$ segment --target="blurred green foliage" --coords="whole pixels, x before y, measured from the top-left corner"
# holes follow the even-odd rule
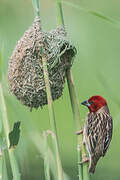
[[[108,23],[98,17],[93,16],[69,6],[65,5],[63,7],[66,27],[69,39],[74,43],[77,48],[78,53],[72,68],[78,94],[79,98],[79,103],[91,96],[97,94],[101,95],[107,99],[114,122],[114,133],[110,148],[104,159],[101,159],[98,164],[95,174],[91,176],[91,180],[105,180],[107,177],[110,180],[119,180],[120,176],[119,169],[120,165],[119,156],[120,145],[119,141],[120,131],[120,97],[119,93],[120,89],[120,79],[119,81],[120,73],[120,49],[119,51],[120,43],[120,30]],[[3,64],[4,75],[3,80],[3,85],[11,128],[13,127],[14,122],[21,121],[21,134],[20,141],[16,149],[16,153],[21,171],[22,180],[26,179],[33,180],[44,179],[43,172],[43,161],[40,153],[31,139],[31,132],[34,139],[35,132],[42,134],[43,130],[46,130],[50,128],[47,106],[42,109],[34,110],[30,113],[29,109],[17,101],[15,97],[11,95],[8,89],[7,74],[8,62],[16,43],[32,23],[34,16],[31,0],[12,1],[6,0],[0,0],[0,49],[4,43],[4,50],[5,56]],[[65,172],[73,179],[77,179],[77,166],[76,143],[76,139],[74,129],[74,125],[67,86],[66,84],[62,98],[54,102],[55,113],[57,121],[57,126],[59,137],[62,161]],[[102,13],[119,21],[120,3],[119,1],[109,0],[95,0],[87,1],[89,0],[73,1],[69,1],[78,5],[78,6],[82,6]],[[53,0],[41,1],[41,19],[44,30],[49,30],[56,27],[56,12]],[[84,108],[84,107],[80,106],[81,116],[83,120],[88,110]],[[38,143],[39,145],[39,138]]]

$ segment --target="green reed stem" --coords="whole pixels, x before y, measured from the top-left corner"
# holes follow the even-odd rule
[[[88,170],[88,163],[84,163],[83,166],[83,180],[90,180],[90,178]]]
[[[32,2],[34,9],[35,16],[40,16],[40,0],[32,0]]]
[[[82,129],[82,123],[80,117],[79,106],[78,99],[76,91],[74,82],[72,74],[71,69],[68,69],[66,73],[68,86],[70,97],[72,109],[75,122],[76,126],[76,131],[81,131]],[[83,136],[81,133],[80,137],[78,134],[77,139],[77,147],[78,163],[78,170],[79,180],[83,180],[84,175],[86,178],[87,176],[87,175],[83,173],[85,172],[86,174],[87,170],[86,172],[87,163],[84,164],[82,168],[82,163],[80,166],[79,164],[82,160],[83,158],[86,154],[85,146],[83,144]],[[57,10],[57,19],[58,25],[63,26],[64,26],[64,21],[62,7],[61,0],[56,0]],[[88,180],[88,178],[85,179]]]
[[[74,82],[71,70],[69,68],[66,73],[67,77],[68,88],[69,90],[70,97],[72,108],[74,118],[76,125],[76,132],[78,131],[82,131],[82,122],[80,117],[79,106],[78,99],[76,91]],[[77,136],[77,143],[78,159],[78,166],[79,180],[89,180],[88,167],[88,163],[86,163],[79,165],[79,163],[83,160],[86,155],[86,151],[85,147],[83,143],[83,134]]]
[[[2,176],[1,180],[9,180],[7,170],[5,158],[5,155],[3,153],[2,162],[3,160],[2,167]]]
[[[63,173],[61,161],[60,157],[59,148],[58,138],[56,124],[54,111],[52,98],[51,93],[51,91],[49,81],[49,77],[47,67],[47,61],[45,57],[42,58],[43,66],[43,70],[45,83],[47,96],[48,105],[49,115],[51,127],[51,129],[55,135],[53,141],[53,146],[55,154],[56,161],[57,165],[58,175],[58,180],[63,180]],[[39,0],[32,0],[34,9],[35,11],[35,15],[40,16],[40,4]],[[41,49],[41,53],[43,54],[44,57],[43,49]]]
[[[79,130],[83,129],[81,128],[81,124],[79,120],[80,116],[78,106],[76,102],[76,94],[74,90],[74,85],[72,81],[71,80],[72,73],[71,70],[68,70],[66,74],[67,78],[67,80],[69,91],[71,101],[72,111],[73,109],[73,114],[76,124],[76,128]],[[64,26],[64,21],[62,7],[61,0],[56,0],[57,14],[57,19],[58,25],[63,26]],[[82,159],[81,154],[82,138],[82,136],[78,136],[77,141],[77,148],[78,162],[79,164],[80,163]],[[82,180],[82,165],[80,165],[78,164],[78,172],[79,180]]]
[[[55,0],[56,2],[57,15],[57,19],[58,25],[63,26],[64,26],[64,20],[62,8],[61,0]]]
[[[47,133],[45,132],[43,133],[44,143],[44,148],[45,152],[44,155],[45,153],[44,158],[44,168],[45,180],[50,180],[50,169],[49,156],[49,152],[47,138]]]
[[[47,67],[47,61],[45,57],[42,58],[43,66],[43,70],[45,83],[47,95],[48,105],[49,115],[51,127],[51,129],[53,132],[55,136],[54,136],[53,140],[53,144],[55,155],[57,165],[58,175],[58,180],[63,180],[63,172],[61,162],[59,150],[58,138],[56,124],[54,110],[52,98],[51,93],[50,85],[49,81],[49,77]]]
[[[10,145],[9,141],[9,137],[8,137],[10,130],[8,120],[7,112],[4,96],[1,82],[0,84],[0,105],[1,103],[0,109],[1,107],[2,122],[5,135],[7,145],[9,157],[12,171],[13,176],[13,180],[20,180],[20,178],[21,180],[20,175],[17,162],[14,154],[14,150],[13,149],[9,149],[9,143]]]
[[[75,124],[76,132],[82,130],[82,127],[81,122],[79,109],[78,100],[76,93],[76,91],[73,78],[71,70],[69,70],[71,69],[67,70],[66,75],[67,75],[67,79],[68,87],[70,96],[71,104],[73,113],[74,121],[75,119]],[[83,135],[81,134],[82,135],[78,135],[77,138],[77,146],[78,162],[78,170],[79,180],[83,180],[82,163],[81,165],[79,164],[82,160],[82,154],[84,150],[83,147]]]
[[[2,174],[4,174],[3,170],[4,160],[5,159],[3,155],[2,144],[3,138],[3,134],[2,121],[1,112],[0,115],[0,177],[2,180],[4,175]],[[2,67],[4,52],[4,48],[2,48],[0,52],[0,83],[2,80],[2,74],[3,72],[1,67]]]
[[[3,163],[3,155],[0,147],[0,179],[3,179],[3,169],[2,171]]]

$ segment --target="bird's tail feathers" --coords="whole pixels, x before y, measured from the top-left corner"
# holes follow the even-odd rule
[[[90,158],[89,167],[89,173],[94,173],[95,171],[96,166],[99,159],[100,158],[98,158],[94,156],[95,157]]]

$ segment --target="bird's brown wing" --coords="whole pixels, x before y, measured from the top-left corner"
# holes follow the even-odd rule
[[[104,156],[106,153],[111,141],[112,137],[112,132],[113,128],[112,117],[110,115],[106,114],[105,113],[106,123],[107,123],[105,127],[105,129],[106,129],[104,133],[105,135],[105,137],[103,139],[104,147],[103,148],[103,152],[102,156]]]
[[[95,169],[95,165],[96,167],[97,162],[101,156],[104,156],[109,146],[111,140],[112,134],[112,118],[106,113],[88,113],[86,125],[86,141],[88,150],[90,154],[91,159],[91,163],[90,164],[89,169],[94,169],[93,172]]]
[[[95,153],[96,153],[97,150],[99,153],[100,154],[104,156],[109,146],[112,136],[112,120],[111,116],[106,113],[89,113],[87,118],[86,129],[87,143],[89,150],[89,151],[91,155]]]
[[[101,138],[101,122],[99,120],[99,116],[95,113],[89,113],[87,119],[86,129],[87,143],[90,154],[92,157],[92,154],[94,154],[96,150],[96,146],[97,148],[100,144]],[[99,149],[101,149],[100,147]]]

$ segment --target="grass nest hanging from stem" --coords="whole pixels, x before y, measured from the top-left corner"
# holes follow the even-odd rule
[[[66,38],[66,33],[63,27],[47,32],[42,31],[40,24],[40,19],[37,15],[31,27],[25,32],[23,36],[18,42],[9,61],[8,74],[8,78],[10,90],[17,98],[19,100],[25,105],[31,108],[36,108],[41,107],[47,104],[47,98],[45,85],[43,72],[42,59],[41,46],[44,51],[44,54],[47,60],[47,66],[49,75],[49,79],[52,97],[53,101],[54,100],[58,99],[62,94],[64,86],[66,74],[66,70],[71,67],[73,62],[73,58],[76,53],[76,49]]]

